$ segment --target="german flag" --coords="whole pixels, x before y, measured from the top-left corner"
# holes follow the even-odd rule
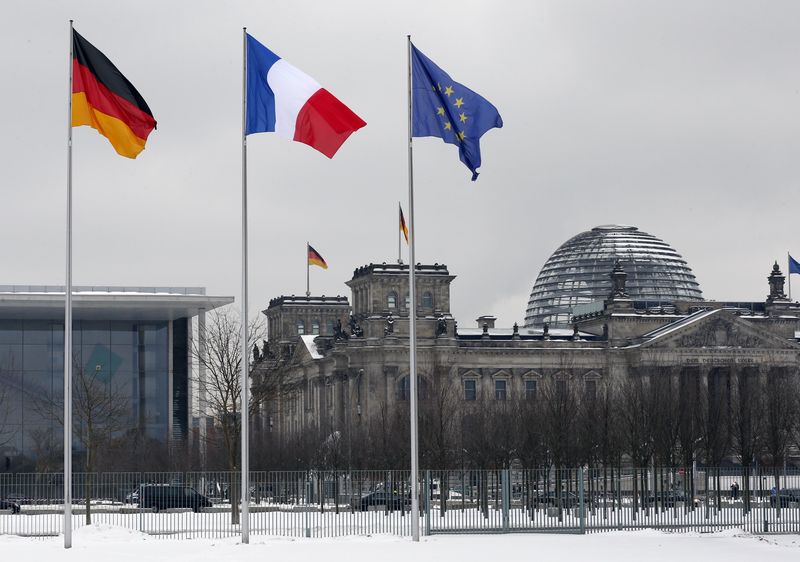
[[[130,158],[135,158],[144,148],[148,135],[156,126],[156,122],[148,105],[139,93],[106,56],[73,29],[72,90],[72,127],[86,125],[92,127],[108,139],[118,154]]]
[[[401,206],[399,206],[399,213],[400,229],[404,236],[407,245],[409,241],[409,234],[408,229],[406,224]]]
[[[323,257],[312,247],[307,243],[308,265],[315,265],[320,267],[324,269],[328,268],[327,264]]]

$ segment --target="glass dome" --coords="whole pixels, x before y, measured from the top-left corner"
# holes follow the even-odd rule
[[[526,327],[539,326],[546,322],[552,327],[568,327],[571,321],[572,308],[577,305],[606,300],[611,290],[610,273],[617,259],[627,274],[627,291],[632,299],[659,302],[671,302],[677,300],[702,300],[702,293],[691,269],[679,254],[665,242],[633,226],[604,225],[579,234],[561,245],[545,263],[533,287],[526,312],[525,323]]]

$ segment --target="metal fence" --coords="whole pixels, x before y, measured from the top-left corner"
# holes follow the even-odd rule
[[[585,469],[477,470],[422,471],[421,476],[421,522],[425,534],[450,533],[556,532],[577,533],[649,528],[673,531],[715,531],[732,528],[758,533],[800,533],[800,470],[779,471],[730,468]],[[404,536],[411,534],[409,471],[287,471],[283,472],[251,472],[249,495],[250,529],[253,534],[317,537],[384,533]],[[73,475],[73,528],[93,523],[117,525],[156,536],[173,537],[219,537],[239,535],[240,474],[234,472],[78,473]],[[0,474],[0,535],[49,536],[63,532],[63,474],[5,474]]]

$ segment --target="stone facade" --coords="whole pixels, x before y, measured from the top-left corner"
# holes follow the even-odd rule
[[[625,289],[625,274],[618,265],[611,272],[613,290],[596,311],[576,318],[572,329],[526,328],[494,328],[494,317],[481,317],[476,327],[460,328],[450,313],[450,283],[456,278],[443,265],[417,266],[418,372],[422,397],[436,376],[442,375],[455,384],[460,401],[536,399],[541,380],[563,381],[580,393],[595,393],[600,385],[638,375],[655,373],[673,378],[676,385],[730,385],[731,377],[742,371],[764,377],[777,370],[795,371],[799,364],[800,305],[789,301],[783,293],[784,279],[776,265],[769,279],[770,293],[765,301],[752,303],[676,302],[655,307],[629,299]],[[270,430],[285,438],[311,432],[317,435],[352,434],[366,429],[369,420],[401,406],[408,398],[409,351],[408,332],[408,265],[372,264],[356,269],[348,285],[352,291],[352,308],[344,300],[326,301],[322,297],[274,299],[265,313],[269,319],[270,352],[255,366],[253,377],[279,377],[286,392],[260,407]],[[324,313],[341,320],[341,332],[298,337],[296,318],[323,317]]]

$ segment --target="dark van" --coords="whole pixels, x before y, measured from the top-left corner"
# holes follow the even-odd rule
[[[177,484],[164,485],[152,484],[145,484],[140,486],[139,493],[139,507],[147,509],[151,508],[157,511],[174,508],[191,508],[194,512],[198,512],[202,508],[211,507],[212,503],[208,498],[200,494],[193,488],[188,486]]]

